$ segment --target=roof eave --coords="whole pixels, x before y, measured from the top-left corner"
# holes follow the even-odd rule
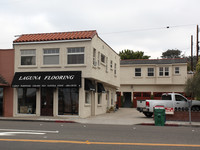
[[[58,43],[73,42],[87,41],[91,41],[93,39],[90,38],[88,39],[80,39],[66,40],[60,40],[46,41],[38,41],[24,42],[13,42],[13,45],[20,45],[33,44],[37,44],[52,43]]]

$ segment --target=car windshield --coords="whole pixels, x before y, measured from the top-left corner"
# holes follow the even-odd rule
[[[171,97],[171,95],[162,95],[162,100],[172,100]]]

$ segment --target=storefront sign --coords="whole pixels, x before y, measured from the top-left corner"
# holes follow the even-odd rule
[[[16,88],[17,87],[81,87],[81,71],[62,71],[58,72],[16,72],[12,83],[12,87]]]

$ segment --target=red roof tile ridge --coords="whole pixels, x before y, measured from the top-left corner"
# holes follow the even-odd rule
[[[96,32],[96,30],[85,30],[81,31],[74,31],[60,32],[51,32],[45,33],[47,32],[43,33],[33,33],[27,34],[23,34],[20,36],[24,35],[28,36],[29,35],[43,35],[56,34],[64,34],[68,33],[66,34],[72,33],[76,33],[89,32]]]
[[[47,41],[64,40],[81,39],[87,39],[91,38],[92,39],[96,34],[98,37],[96,30],[89,30],[85,31],[77,31],[61,32],[44,33],[22,34],[20,37],[13,41],[13,43],[22,42],[32,42],[43,41]]]

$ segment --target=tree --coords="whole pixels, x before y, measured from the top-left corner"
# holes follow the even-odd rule
[[[168,51],[163,52],[161,57],[164,58],[181,58],[181,54],[182,52],[180,50],[176,49],[177,50],[171,49],[166,50]]]
[[[200,81],[200,60],[199,60],[196,67],[196,72],[193,77],[192,77],[187,80],[185,89],[186,95],[191,95],[193,97],[200,98],[200,83],[199,85]]]
[[[200,61],[199,59],[196,65],[196,72],[200,73]]]
[[[144,52],[140,51],[136,51],[134,52],[133,50],[125,49],[126,50],[121,50],[123,51],[119,52],[119,55],[122,60],[127,59],[149,59],[151,56],[144,55]]]

